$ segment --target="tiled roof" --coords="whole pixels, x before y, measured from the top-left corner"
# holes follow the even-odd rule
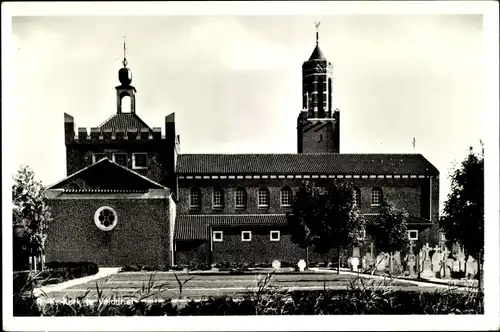
[[[175,226],[175,240],[205,240],[209,239],[208,230],[208,226],[253,225],[280,225],[287,224],[286,215],[284,214],[254,214],[250,215],[177,215]]]
[[[46,189],[59,189],[64,188],[68,185],[72,184],[76,180],[83,180],[89,188],[85,190],[79,189],[65,189],[69,193],[88,193],[92,192],[96,193],[125,192],[146,192],[150,189],[167,189],[164,186],[128,168],[118,164],[106,158],[104,158],[76,172],[56,183]]]
[[[420,154],[358,154],[324,153],[314,153],[310,154],[180,154],[177,163],[177,173],[182,174],[356,174],[401,175],[414,174],[425,175],[429,173],[433,175],[439,175],[439,171],[426,159]]]
[[[111,129],[114,131],[118,128],[126,130],[128,128],[136,128],[140,132],[141,128],[147,128],[151,133],[152,129],[135,113],[122,113],[118,114],[115,114],[99,126],[100,130],[102,131],[105,129]]]
[[[288,223],[285,214],[254,214],[250,215],[177,215],[175,225],[175,240],[209,240],[209,226],[228,226],[235,225],[239,226],[246,225],[287,225]],[[409,225],[422,225],[427,226],[431,225],[431,221],[415,216],[410,216]],[[373,221],[378,216],[372,214],[370,215],[365,215],[366,222]]]
[[[326,57],[320,48],[319,45],[316,45],[315,50],[314,48],[313,52],[310,57],[309,60],[325,60],[326,58]]]
[[[408,222],[409,225],[421,225],[425,226],[427,225],[431,225],[432,223],[430,220],[416,216],[414,216],[410,215]],[[374,222],[378,216],[379,215],[373,214],[366,214],[365,217],[366,222]]]

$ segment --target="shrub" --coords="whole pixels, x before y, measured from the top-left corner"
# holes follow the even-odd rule
[[[237,299],[227,296],[210,297],[197,301],[191,300],[183,307],[174,306],[169,298],[162,302],[156,302],[148,303],[144,302],[122,303],[118,305],[98,303],[90,304],[68,304],[47,302],[40,308],[33,304],[33,298],[28,298],[28,301],[18,302],[14,307],[15,316],[37,316],[41,315],[50,316],[111,316],[120,315],[124,316],[139,315],[153,316],[174,315],[290,315],[380,314],[484,314],[483,299],[483,294],[469,291],[463,292],[442,291],[430,292],[404,291],[385,291],[381,289],[358,289],[315,291],[301,291],[287,292],[270,287],[263,287],[256,292],[248,294],[241,299]]]

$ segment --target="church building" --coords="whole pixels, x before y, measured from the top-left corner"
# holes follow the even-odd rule
[[[293,263],[305,258],[305,250],[291,242],[285,213],[291,211],[294,195],[303,181],[314,181],[320,186],[326,186],[334,180],[353,182],[356,202],[366,218],[375,218],[384,200],[389,200],[410,213],[408,237],[418,243],[438,244],[439,192],[439,172],[422,154],[364,154],[342,153],[340,142],[340,111],[333,107],[333,67],[320,48],[316,32],[316,45],[310,57],[302,66],[302,108],[297,117],[297,154],[180,154],[180,140],[176,132],[174,113],[166,115],[164,127],[151,127],[139,117],[135,104],[136,90],[132,83],[132,75],[125,56],[118,74],[120,85],[116,86],[117,111],[97,127],[75,128],[74,117],[64,114],[67,177],[46,189],[54,220],[47,229],[46,261],[90,261],[102,266],[121,266],[126,264],[157,265],[183,265],[196,262],[211,264],[226,262],[267,263],[277,260]],[[310,261],[329,261],[332,256],[310,253]],[[130,111],[124,111],[122,103],[124,96],[130,97]]]

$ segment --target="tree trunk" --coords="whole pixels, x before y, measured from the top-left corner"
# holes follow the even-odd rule
[[[341,259],[340,246],[338,246],[338,260],[337,273],[340,274],[340,267]]]
[[[310,268],[309,267],[309,246],[306,246],[306,269]]]
[[[393,268],[392,266],[393,264],[392,260],[393,254],[391,251],[389,254],[389,275],[392,276],[392,272]]]

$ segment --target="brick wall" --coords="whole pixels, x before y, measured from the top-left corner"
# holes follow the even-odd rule
[[[289,235],[284,227],[213,227],[213,231],[223,231],[223,242],[212,242],[212,263],[228,262],[243,263],[247,262],[264,263],[271,264],[274,259],[287,262],[296,263],[300,259],[305,259],[305,250],[292,243]],[[270,241],[270,230],[280,230],[281,234],[280,241]],[[241,231],[252,231],[252,240],[247,242],[241,240]]]
[[[307,131],[300,130],[298,133],[300,142],[298,153],[334,153],[338,152],[338,145],[335,141],[336,137],[335,132],[335,127],[333,122],[328,122],[330,123],[326,124],[319,129],[315,129]]]
[[[259,179],[223,180],[189,180],[181,179],[179,183],[179,189],[178,214],[198,213],[205,214],[234,214],[243,213],[247,214],[270,213],[285,213],[292,210],[287,207],[281,207],[280,192],[283,187],[289,186],[295,193],[302,180],[298,179]],[[366,213],[377,213],[379,208],[371,206],[371,193],[373,187],[380,187],[383,192],[383,198],[393,201],[397,206],[406,208],[409,213],[415,216],[421,216],[422,210],[422,184],[428,183],[429,179],[352,179],[352,184],[360,189],[361,197],[361,212]],[[190,187],[200,188],[202,199],[201,209],[190,211],[189,202]],[[243,210],[235,208],[235,189],[241,186],[247,189],[247,208]],[[270,208],[263,209],[258,207],[257,194],[260,186],[268,187],[270,194]],[[214,187],[221,187],[224,191],[224,199],[225,203],[223,209],[212,209],[212,195]],[[433,184],[433,213],[437,221],[438,203],[438,186]],[[326,186],[332,181],[325,179],[315,179],[318,185]]]
[[[137,264],[152,265],[164,263],[170,264],[171,256],[169,241],[169,199],[99,199],[96,195],[96,199],[50,199],[49,203],[52,209],[53,220],[47,229],[46,261],[89,261],[94,262],[101,266],[121,266],[125,264]],[[118,216],[117,226],[112,230],[107,232],[98,229],[94,222],[94,214],[98,208],[105,205],[114,208]]]
[[[210,248],[208,240],[196,240],[192,241],[176,241],[175,250],[175,264],[180,266],[181,265],[186,265],[202,263],[206,264],[210,264]]]

